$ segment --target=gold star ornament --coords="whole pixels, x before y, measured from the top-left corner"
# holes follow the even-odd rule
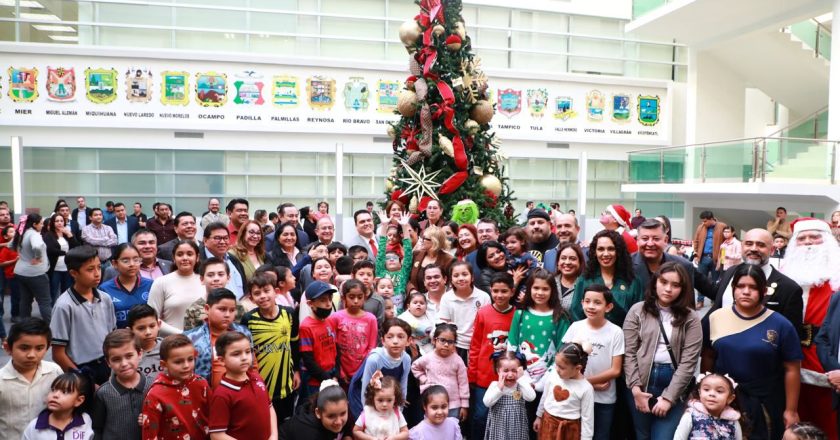
[[[428,174],[425,169],[425,165],[421,165],[419,170],[415,170],[404,161],[401,161],[403,167],[410,177],[398,179],[401,182],[408,185],[404,190],[403,194],[407,196],[416,195],[419,200],[425,196],[429,196],[437,200],[436,190],[442,185],[433,180],[440,174],[441,170]]]

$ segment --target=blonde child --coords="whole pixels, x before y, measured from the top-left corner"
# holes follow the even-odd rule
[[[432,385],[422,393],[421,398],[425,415],[424,420],[411,429],[409,435],[409,440],[462,440],[462,437],[457,419],[453,417],[448,417],[449,399],[446,389],[440,385]]]
[[[63,433],[65,438],[83,440],[92,439],[94,435],[91,418],[87,413],[82,412],[80,408],[84,403],[89,391],[87,381],[81,375],[74,373],[63,373],[52,382],[51,389],[46,398],[46,408],[33,420],[29,424],[23,432],[22,440],[34,440],[51,437],[56,439],[56,432]]]
[[[434,334],[434,351],[426,354],[414,362],[411,367],[412,372],[419,381],[421,392],[434,383],[445,387],[450,398],[449,417],[456,417],[465,422],[469,405],[469,386],[466,366],[461,358],[455,354],[454,349],[457,337],[457,328],[452,324],[443,323],[436,326]]]
[[[514,352],[504,351],[494,360],[494,366],[498,376],[498,380],[491,383],[484,394],[483,403],[489,409],[484,440],[527,440],[530,432],[526,406],[526,402],[531,402],[536,398],[536,394],[527,375],[525,375],[521,361]]]
[[[431,339],[431,334],[434,328],[432,316],[428,313],[427,302],[428,301],[424,294],[419,292],[414,292],[408,297],[407,310],[400,314],[398,318],[409,324],[412,330],[412,334],[413,340],[419,351],[419,355],[424,355],[430,352],[434,349]]]
[[[699,381],[686,410],[682,417],[674,435],[674,439],[686,440],[690,438],[724,438],[734,440],[742,440],[742,419],[741,414],[737,409],[737,404],[735,392],[736,385],[734,381],[727,376],[714,373],[708,373],[699,375]],[[784,438],[789,439],[786,431]]]
[[[408,440],[408,430],[407,423],[400,410],[404,402],[399,383],[391,376],[383,376],[381,372],[377,372],[373,376],[365,394],[365,403],[362,415],[358,418],[353,429],[353,437],[358,440]]]
[[[555,366],[546,373],[545,387],[537,411],[537,419],[534,423],[534,429],[538,434],[538,440],[592,440],[594,431],[594,393],[592,385],[583,377],[590,348],[577,343],[568,343],[561,347],[555,357]]]

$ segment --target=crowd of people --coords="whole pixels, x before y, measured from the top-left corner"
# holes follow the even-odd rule
[[[11,359],[0,371],[0,432],[3,438],[144,439],[506,439],[837,439],[840,380],[840,296],[839,214],[828,222],[807,217],[789,221],[783,207],[766,226],[742,233],[703,210],[690,247],[675,243],[668,217],[646,218],[617,204],[606,206],[599,219],[604,228],[585,244],[575,214],[530,203],[518,225],[502,230],[492,218],[461,226],[444,218],[441,203],[432,199],[419,219],[396,200],[375,211],[372,203],[353,214],[355,230],[338,241],[326,201],[312,209],[283,202],[273,214],[260,209],[251,216],[247,199],[209,200],[206,213],[175,212],[168,203],[156,203],[150,218],[136,202],[131,215],[124,204],[107,202],[106,209],[90,208],[80,196],[74,209],[60,199],[49,218],[30,213],[13,222],[8,207],[0,203],[0,292],[10,295],[12,328],[0,327],[0,338]],[[700,314],[705,299],[712,305],[708,313]]]

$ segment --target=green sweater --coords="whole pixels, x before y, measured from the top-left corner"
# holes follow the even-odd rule
[[[621,279],[615,278],[613,287],[611,289],[614,299],[614,305],[612,310],[606,314],[606,318],[615,325],[622,327],[626,315],[629,309],[635,304],[643,300],[643,289],[637,278],[630,282]],[[586,287],[592,284],[605,284],[603,277],[599,274],[595,277],[590,279],[586,279],[582,277],[578,279],[575,285],[571,308],[571,316],[574,321],[582,320],[586,318],[582,305]]]
[[[375,270],[376,277],[381,278],[388,278],[392,279],[394,286],[394,294],[392,298],[397,315],[407,308],[404,306],[405,288],[410,276],[413,260],[412,247],[410,239],[406,238],[402,239],[402,244],[404,251],[404,255],[400,270],[392,272],[387,270],[385,262],[387,245],[387,236],[381,236],[379,240],[379,250],[376,257]]]
[[[553,311],[546,315],[536,312],[531,309],[525,310],[517,309],[514,314],[508,336],[508,345],[517,351],[521,351],[520,345],[524,342],[530,343],[534,348],[535,354],[542,356],[552,350],[552,342],[554,351],[560,348],[562,339],[570,325],[569,319],[563,318],[555,323],[553,319]]]

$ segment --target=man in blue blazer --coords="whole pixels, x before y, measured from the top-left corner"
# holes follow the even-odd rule
[[[135,217],[127,215],[125,205],[121,202],[114,204],[114,217],[103,222],[114,231],[118,238],[117,243],[119,244],[131,242],[132,235],[139,229],[138,219]]]
[[[838,351],[840,351],[840,305],[840,294],[834,293],[831,298],[828,311],[825,316],[824,321],[815,339],[817,354],[830,383],[834,388],[834,392],[832,402],[832,406],[836,411],[840,405],[840,390],[840,359],[838,359]],[[838,412],[838,431],[840,431],[840,412]]]

